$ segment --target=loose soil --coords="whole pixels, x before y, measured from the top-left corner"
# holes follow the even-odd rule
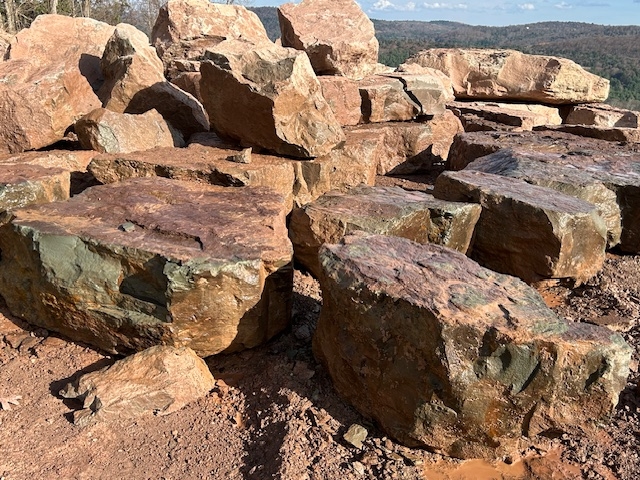
[[[493,464],[476,460],[462,462],[420,450],[404,448],[384,436],[370,421],[353,410],[336,394],[325,371],[315,362],[311,349],[311,339],[321,306],[320,288],[314,278],[296,270],[293,326],[265,346],[237,354],[214,357],[206,360],[217,382],[211,394],[171,415],[142,417],[137,420],[98,424],[82,429],[72,425],[70,412],[79,405],[60,398],[58,391],[76,376],[114,363],[115,357],[27,325],[12,316],[0,302],[0,397],[23,396],[19,405],[0,412],[0,480],[45,479],[355,479],[364,478],[397,479],[631,479],[640,478],[640,401],[638,364],[640,343],[640,256],[609,256],[603,273],[587,284],[573,289],[550,283],[538,286],[552,308],[572,321],[600,323],[620,331],[635,350],[628,383],[610,422],[592,437],[561,436],[555,439],[540,439],[519,458],[509,458]],[[343,440],[343,436],[354,422],[370,430],[361,450]]]

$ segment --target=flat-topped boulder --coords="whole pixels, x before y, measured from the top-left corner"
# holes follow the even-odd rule
[[[480,205],[441,201],[426,193],[406,191],[398,187],[378,187],[358,186],[343,193],[334,191],[328,192],[313,202],[292,212],[289,229],[296,260],[316,277],[320,276],[320,265],[318,259],[318,253],[321,246],[326,243],[338,243],[345,236],[358,231],[403,237],[421,243],[435,243],[466,253],[473,237],[475,225],[480,215],[481,209]]]
[[[588,72],[571,60],[556,57],[526,54],[513,50],[439,48],[421,51],[409,59],[406,63],[416,63],[424,67],[434,68],[442,71],[451,78],[456,98],[461,99],[496,100],[512,100],[550,104],[568,104],[602,102],[608,98],[610,81]]]
[[[640,112],[617,108],[611,106],[606,104],[589,104],[585,105],[576,105],[569,107],[564,123],[572,125],[589,125],[597,127],[612,128],[639,128],[640,124],[639,120],[640,116]]]
[[[321,87],[304,52],[273,45],[259,46],[248,50],[246,43],[239,41],[226,41],[206,53],[208,61],[201,63],[201,94],[213,128],[221,135],[240,142],[244,146],[260,147],[282,155],[301,158],[311,158],[325,155],[345,141],[342,128],[322,95]]]
[[[530,131],[535,127],[541,125],[560,125],[562,121],[558,108],[535,104],[515,104],[484,102],[459,102],[448,102],[448,106],[464,123],[466,118],[472,116],[509,127],[514,131]],[[466,127],[465,131],[470,131]]]
[[[518,279],[482,268],[461,253],[436,245],[423,245],[398,237],[361,235],[346,237],[341,245],[327,245],[321,249],[323,306],[313,342],[314,353],[330,373],[336,390],[365,416],[372,418],[390,436],[410,447],[425,447],[453,457],[494,459],[525,450],[537,435],[591,431],[612,413],[626,384],[631,350],[620,335],[602,327],[565,321],[551,311],[537,292]]]
[[[0,227],[0,292],[12,313],[28,322],[111,352],[128,353],[155,345],[188,346],[202,356],[254,347],[268,340],[289,324],[292,289],[292,250],[285,223],[286,210],[283,197],[260,188],[228,188],[157,178],[131,179],[132,180],[91,188],[69,200],[14,211],[12,221]]]
[[[277,8],[280,25],[282,45],[305,51],[309,57],[315,72],[320,75],[340,75],[355,79],[363,78],[376,70],[377,66],[379,45],[375,35],[374,25],[354,0],[304,0],[298,4],[286,3]]]
[[[564,124],[557,126],[540,126],[535,129],[539,131],[545,131],[549,130],[569,133],[575,136],[579,136],[603,140],[610,142],[619,142],[640,143],[640,128],[606,127],[602,127],[590,125],[570,125]]]
[[[438,177],[433,193],[436,198],[452,201],[479,203],[483,209],[476,227],[476,235],[472,249],[471,257],[482,265],[496,271],[517,276],[528,282],[533,282],[548,278],[571,279],[580,284],[594,276],[601,270],[605,257],[607,230],[606,224],[593,204],[548,188],[532,185],[522,180],[476,171],[464,170],[457,172],[445,172]]]

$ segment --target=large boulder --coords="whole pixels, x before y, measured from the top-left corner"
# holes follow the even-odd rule
[[[424,67],[434,68],[442,71],[451,78],[456,99],[511,100],[552,104],[565,104],[602,102],[607,99],[609,92],[609,81],[586,71],[571,60],[547,56],[525,54],[514,50],[464,49],[451,49],[442,48],[422,51],[410,58],[406,63],[416,63]]]
[[[101,64],[105,81],[98,94],[105,108],[115,112],[136,114],[155,109],[176,129],[186,138],[195,133],[209,130],[209,121],[203,106],[197,99],[165,79],[162,64],[154,48],[150,46],[146,35],[131,25],[119,24],[106,45]]]
[[[152,149],[158,147],[170,147],[177,143],[179,147],[182,143],[179,136],[175,139],[170,127],[159,113],[154,110],[150,110],[143,114],[139,115],[116,113],[103,108],[99,108],[82,117],[75,125],[75,131],[81,144],[85,148],[95,150],[99,152],[118,153],[125,153]]]
[[[358,186],[343,193],[335,191],[328,192],[313,202],[292,212],[289,229],[296,260],[316,277],[320,276],[320,266],[318,258],[319,248],[326,243],[339,243],[342,238],[357,231],[403,237],[421,243],[435,243],[466,253],[473,237],[475,225],[480,215],[481,209],[480,205],[441,201],[426,193],[406,191],[398,187],[378,187]]]
[[[534,104],[515,104],[480,102],[450,102],[448,106],[461,120],[464,124],[468,124],[472,123],[468,117],[478,117],[489,122],[493,122],[504,125],[514,131],[531,131],[534,127],[542,125],[559,125],[563,123],[558,108]],[[470,128],[465,125],[465,131],[470,131]]]
[[[320,75],[341,75],[356,79],[363,78],[376,70],[379,46],[375,34],[374,25],[354,0],[304,0],[298,4],[288,3],[281,5],[278,9],[281,33],[282,45],[286,47],[292,47],[306,52],[316,73]]]
[[[620,335],[602,327],[566,321],[554,315],[537,292],[517,279],[482,268],[459,252],[434,245],[421,245],[399,237],[373,236],[351,236],[340,245],[326,245],[321,251],[323,306],[313,342],[314,352],[330,373],[336,390],[364,415],[373,418],[386,433],[409,447],[425,447],[457,458],[493,458],[520,453],[538,435],[591,431],[613,412],[628,375],[631,350]]]
[[[272,45],[247,49],[247,45],[240,41],[228,41],[207,52],[208,61],[201,63],[201,94],[213,128],[222,135],[238,141],[244,145],[260,147],[283,155],[302,158],[316,157],[328,154],[331,150],[346,140],[340,125],[323,96],[320,85],[304,52]]]
[[[161,7],[151,34],[151,40],[164,64],[168,78],[172,79],[184,71],[197,71],[206,50],[215,46],[224,40],[241,39],[252,44],[271,43],[265,30],[257,15],[241,6],[213,3],[208,0],[170,0]]]
[[[470,170],[456,172],[445,172],[438,177],[433,193],[436,198],[452,201],[478,203],[482,206],[482,212],[476,227],[476,234],[471,257],[482,265],[499,272],[517,276],[528,282],[551,278],[572,279],[578,283],[588,280],[600,271],[604,263],[607,234],[606,224],[593,204],[548,188],[532,185],[522,180]]]
[[[640,112],[617,108],[604,104],[589,104],[585,105],[575,105],[570,107],[565,119],[564,123],[572,125],[587,125],[606,128],[634,128],[636,129],[640,127]]]
[[[12,221],[0,227],[0,292],[12,314],[34,324],[111,352],[128,353],[155,345],[188,346],[202,356],[254,347],[266,341],[284,329],[289,324],[292,290],[292,247],[287,235],[285,220],[287,210],[281,196],[259,188],[228,188],[157,178],[131,180],[91,188],[69,200],[14,211]]]
[[[326,100],[339,123],[344,126],[354,126],[361,123],[362,115],[362,100],[358,84],[359,83],[346,77],[336,76],[319,76],[318,79],[322,89],[322,95]]]
[[[167,415],[181,409],[189,403],[207,395],[214,386],[215,381],[205,362],[191,349],[184,347],[155,346],[116,362],[112,365],[99,370],[82,375],[64,387],[60,393],[63,398],[80,400],[83,408],[73,413],[73,423],[82,427],[99,421],[108,422],[115,420],[132,420],[141,415]]]
[[[557,126],[539,126],[534,130],[541,131],[554,131],[570,133],[575,136],[579,136],[612,142],[617,142],[640,143],[640,128],[614,127],[603,127],[591,125],[574,125],[564,124]]]

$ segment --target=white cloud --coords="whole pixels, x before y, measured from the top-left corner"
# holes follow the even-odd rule
[[[393,8],[395,7],[393,3],[387,0],[378,0],[373,4],[372,9],[375,10],[384,10],[389,8]]]
[[[399,5],[392,2],[388,0],[378,0],[371,6],[372,10],[379,10],[377,11],[385,10],[408,11],[412,11],[416,10],[416,3],[410,1],[403,5]]]
[[[571,9],[573,6],[563,1],[559,3],[554,5],[556,7],[554,8],[563,9]]]
[[[447,9],[451,10],[458,9],[465,9],[469,8],[467,4],[460,3],[456,4],[442,3],[437,2],[435,3],[425,3],[423,4],[425,8],[430,9]]]
[[[535,6],[531,3],[524,3],[526,4],[522,4],[518,5],[521,10],[527,10],[532,11],[530,10],[535,10]]]

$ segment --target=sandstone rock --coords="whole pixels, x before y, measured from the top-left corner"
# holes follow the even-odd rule
[[[245,146],[256,146],[284,155],[302,158],[309,158],[325,155],[345,140],[341,127],[322,95],[320,87],[306,55],[302,52],[273,45],[256,47],[249,51],[241,41],[230,41],[219,45],[207,54],[210,60],[201,65],[202,78],[201,93],[212,125],[219,134],[241,142]]]
[[[46,147],[64,138],[67,130],[75,121],[90,111],[100,106],[100,102],[87,81],[79,72],[64,65],[37,68],[25,60],[0,62],[0,76],[4,80],[0,87],[0,152],[19,152]]]
[[[293,243],[296,260],[316,277],[320,276],[320,265],[318,259],[318,253],[321,246],[326,243],[337,243],[345,236],[358,231],[403,237],[421,243],[434,243],[446,246],[466,253],[473,237],[475,225],[480,215],[481,209],[479,205],[448,202],[435,199],[432,195],[419,192],[409,192],[397,187],[372,187],[360,186],[343,193],[333,191],[326,194],[302,208],[293,209],[290,224],[290,237]]]
[[[186,138],[197,132],[209,131],[209,121],[203,106],[198,100],[175,85],[165,80],[162,63],[158,57],[154,48],[150,46],[146,35],[131,25],[119,24],[107,43],[101,62],[101,66],[106,80],[98,93],[104,108],[120,113],[143,113],[154,109]]]
[[[362,118],[364,123],[374,123],[411,120],[417,117],[421,113],[420,105],[411,98],[406,92],[402,83],[399,79],[391,78],[383,76],[371,76],[359,81],[358,84],[362,100]]]
[[[182,90],[188,93],[198,100],[202,104],[202,97],[200,91],[200,86],[201,76],[200,72],[183,72],[171,80],[171,82]]]
[[[181,139],[175,138],[169,126],[160,114],[153,109],[141,115],[121,114],[102,108],[93,111],[80,119],[75,126],[76,133],[83,148],[92,149],[100,152],[117,153],[127,153],[136,151],[147,150],[157,147],[173,146],[176,142],[180,147]]]
[[[254,347],[267,341],[289,324],[292,289],[292,251],[285,224],[286,211],[282,197],[259,188],[225,188],[157,178],[146,178],[90,188],[66,202],[58,202],[15,211],[13,220],[0,228],[0,292],[12,314],[34,324],[111,352],[128,353],[155,345],[188,346],[202,356]]]
[[[587,125],[605,128],[639,128],[640,124],[639,120],[640,112],[616,108],[610,106],[605,104],[591,104],[587,105],[579,105],[571,106],[564,123],[574,125]]]
[[[471,257],[482,265],[499,272],[517,276],[528,282],[532,282],[547,278],[569,278],[579,283],[587,280],[598,273],[604,263],[607,228],[594,205],[551,189],[528,184],[524,181],[476,171],[463,170],[459,172],[445,172],[438,177],[433,194],[437,198],[451,201],[481,203],[482,211],[477,226]]]
[[[99,421],[107,422],[115,420],[133,419],[139,416],[152,414],[165,415],[176,412],[188,404],[206,395],[215,385],[215,381],[204,361],[196,355],[194,351],[185,347],[155,346],[121,360],[108,367],[81,376],[71,383],[67,384],[60,393],[63,398],[76,399],[82,401],[82,409],[74,412],[73,419],[74,424],[83,427]]]
[[[601,127],[586,125],[561,125],[559,126],[541,126],[534,129],[540,131],[548,131],[548,130],[564,132],[577,136],[593,138],[610,142],[625,142],[640,143],[640,129],[636,128],[620,128],[616,127],[612,128]]]
[[[4,60],[11,43],[13,36],[5,31],[0,27],[0,61]]]
[[[395,174],[409,174],[433,169],[434,165],[444,164],[447,159],[451,145],[456,135],[462,132],[462,125],[452,112],[446,111],[440,115],[435,115],[432,119],[415,122],[399,122],[363,125],[348,130],[353,133],[367,134],[379,138],[378,161],[377,171],[378,175]]]
[[[169,0],[160,10],[151,34],[151,39],[166,69],[168,78],[172,79],[182,71],[198,71],[200,61],[204,59],[204,52],[225,40],[240,39],[253,44],[271,43],[263,26],[256,14],[241,6],[213,3],[208,0]]]
[[[316,73],[320,75],[340,75],[355,79],[360,79],[372,73],[376,69],[379,47],[373,24],[355,1],[351,0],[304,0],[298,4],[288,3],[281,5],[278,9],[283,47],[292,47],[306,52]]]
[[[95,157],[89,166],[89,170],[101,183],[112,183],[131,178],[157,176],[179,180],[197,182],[230,187],[257,186],[267,187],[284,197],[289,210],[293,207],[294,166],[292,161],[284,158],[267,155],[251,154],[251,164],[242,164],[231,161],[230,157],[239,153],[238,149],[215,147],[206,147],[195,143],[186,148],[162,148],[127,154],[105,154]]]
[[[372,417],[386,433],[409,447],[421,446],[460,458],[495,458],[525,449],[528,437],[555,432],[589,430],[612,413],[626,381],[631,350],[619,334],[589,324],[565,322],[548,309],[539,294],[517,279],[482,268],[462,254],[436,245],[420,245],[399,237],[347,236],[343,245],[328,245],[321,250],[323,305],[313,344],[315,354],[329,371],[337,391],[364,415]]]
[[[406,92],[420,107],[420,115],[433,115],[445,112],[445,104],[454,100],[453,89],[450,80],[443,75],[440,71],[433,69],[423,69],[423,73],[415,73],[397,72],[381,74],[386,77],[400,80]]]
[[[322,90],[322,95],[326,100],[335,116],[337,121],[343,126],[353,126],[360,123],[362,115],[362,100],[357,82],[346,77],[334,76],[322,76],[318,77]]]
[[[462,117],[466,115],[473,115],[489,121],[503,124],[512,127],[514,131],[531,130],[535,127],[541,125],[561,125],[562,119],[557,108],[542,105],[526,104],[512,104],[480,102],[452,102],[447,105],[458,117]]]
[[[588,72],[569,59],[536,55],[529,55],[513,50],[467,49],[431,49],[420,52],[406,62],[441,70],[451,78],[457,99],[513,100],[551,104],[564,104],[602,102],[607,98],[609,91],[609,81]]]

